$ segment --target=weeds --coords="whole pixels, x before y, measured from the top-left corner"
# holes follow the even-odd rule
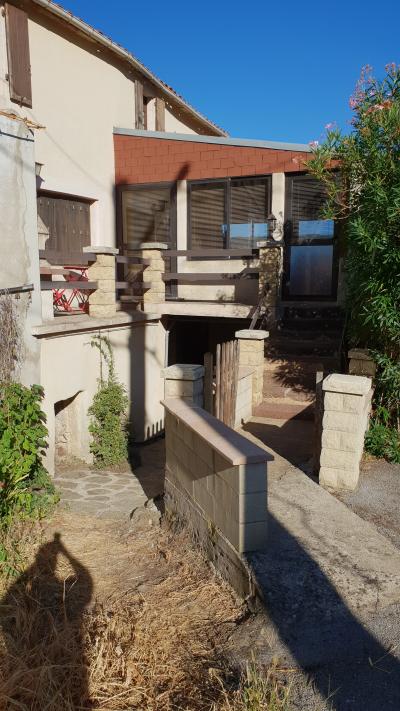
[[[112,560],[131,554],[136,562],[134,576],[128,559],[129,587],[125,584],[123,591],[112,586],[115,594],[110,595],[106,584],[97,601],[89,606],[90,586],[87,570],[78,568],[71,553],[54,553],[62,546],[56,538],[40,546],[33,564],[26,568],[25,543],[32,561],[31,535],[26,536],[19,547],[26,570],[17,578],[11,577],[0,605],[2,632],[0,636],[0,708],[7,710],[32,711],[101,711],[289,711],[290,685],[286,686],[278,668],[263,669],[252,662],[242,675],[230,666],[225,654],[228,638],[241,618],[243,610],[225,585],[216,578],[198,554],[192,550],[183,533],[173,535],[165,531],[146,531],[142,538],[136,533],[122,543],[100,523],[96,532],[84,531],[85,545],[98,553],[98,559],[90,555],[91,573],[101,559],[104,566],[104,550],[98,543],[108,531],[107,543],[112,549]],[[74,545],[80,550],[81,524],[77,519],[75,529],[80,532]],[[100,582],[104,580],[104,571],[100,570]]]

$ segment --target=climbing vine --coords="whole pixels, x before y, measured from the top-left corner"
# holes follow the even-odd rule
[[[126,460],[128,453],[127,410],[129,401],[124,387],[118,380],[116,375],[114,357],[111,344],[108,338],[97,334],[91,341],[91,346],[98,349],[100,357],[100,376],[98,382],[98,390],[89,409],[90,420],[89,429],[91,436],[90,450],[93,454],[95,466],[101,468],[116,465]],[[107,375],[103,375],[106,369]]]

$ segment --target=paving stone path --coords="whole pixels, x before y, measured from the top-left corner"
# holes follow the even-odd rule
[[[96,470],[88,466],[66,467],[59,470],[55,478],[55,483],[61,495],[61,503],[73,512],[109,518],[129,518],[136,510],[145,506],[149,501],[162,493],[164,473],[163,469],[164,455],[163,457],[164,441],[160,439],[141,447],[135,447],[132,453],[132,464],[128,465],[123,471],[103,470]]]

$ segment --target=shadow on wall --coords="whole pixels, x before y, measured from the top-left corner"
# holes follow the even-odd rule
[[[299,543],[271,514],[269,520],[269,542],[267,552],[250,554],[248,558],[264,598],[266,611],[274,626],[282,643],[296,664],[311,675],[315,687],[323,699],[330,699],[327,707],[335,711],[378,711],[389,708],[400,709],[400,664],[398,659],[368,631],[348,607],[326,575]],[[372,580],[367,580],[365,585],[372,585]],[[263,649],[259,647],[258,651],[262,657]],[[345,561],[339,561],[337,565],[343,565]]]
[[[68,550],[63,544],[59,534],[55,534],[54,540],[41,546],[32,565],[14,583],[0,602],[0,622],[6,647],[0,651],[0,663],[5,675],[0,684],[0,699],[8,707],[11,698],[15,703],[15,707],[44,709],[50,706],[60,693],[63,700],[62,707],[90,709],[87,674],[88,666],[82,642],[82,625],[84,613],[92,598],[93,582],[89,572]],[[67,564],[71,571],[67,577],[58,577],[56,570],[60,562]]]

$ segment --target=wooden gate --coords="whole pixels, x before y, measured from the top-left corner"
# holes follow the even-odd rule
[[[205,408],[230,427],[234,427],[235,423],[239,360],[239,344],[237,340],[234,340],[217,345],[216,353],[215,374],[215,386],[214,388],[213,367],[213,359],[212,354],[206,354],[204,360],[206,372],[205,373],[204,393],[205,399]]]

